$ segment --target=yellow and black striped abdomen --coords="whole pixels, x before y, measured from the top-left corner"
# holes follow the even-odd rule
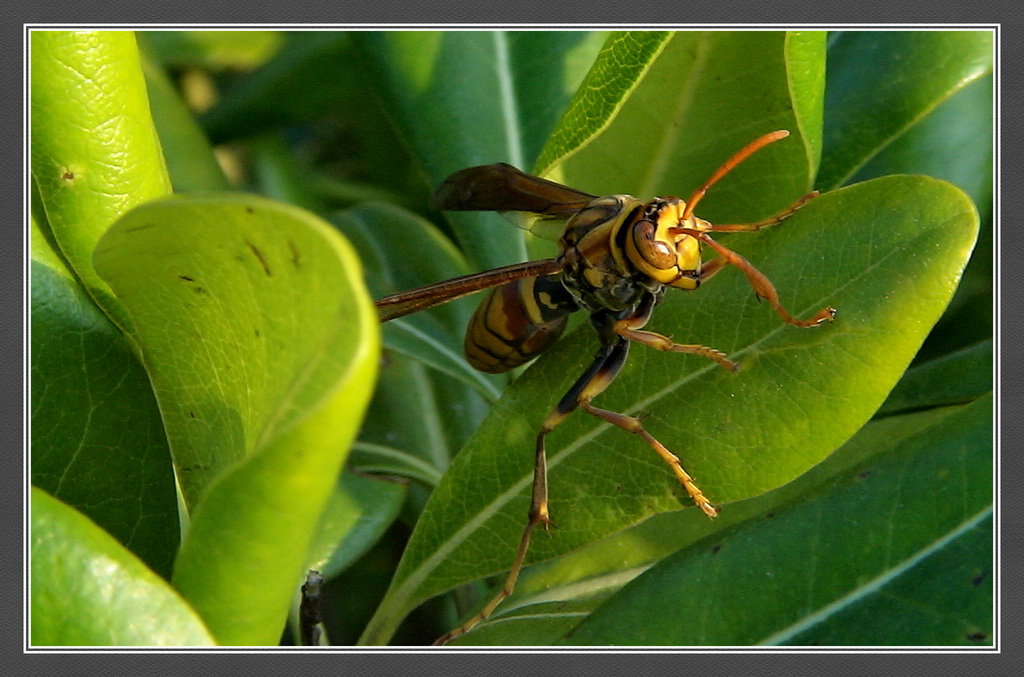
[[[572,296],[561,283],[561,274],[522,279],[497,286],[489,292],[481,303],[469,324],[464,344],[467,360],[475,369],[488,373],[504,373],[533,359],[560,337],[567,323],[568,315],[579,307]]]

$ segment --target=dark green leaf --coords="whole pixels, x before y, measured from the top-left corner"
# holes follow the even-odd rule
[[[889,415],[896,412],[968,402],[992,391],[994,387],[993,343],[989,340],[963,350],[943,356],[910,369],[893,390],[879,411],[878,415]]]
[[[380,475],[384,475],[413,480],[432,488],[440,481],[441,473],[435,468],[424,462],[417,457],[398,449],[358,441],[354,446],[350,457],[352,465],[361,472]]]
[[[969,645],[990,641],[992,630],[992,399],[984,398],[855,469],[801,504],[710,537],[659,564],[625,588],[562,640],[571,644],[674,645],[862,645]],[[752,600],[757,600],[758,613],[749,613]]]
[[[819,189],[830,189],[848,182],[870,161],[941,104],[972,82],[991,72],[993,65],[993,32],[980,31],[853,31],[834,35],[828,48],[829,68],[825,103],[827,118],[823,158],[818,179]]]
[[[463,257],[433,225],[416,215],[394,206],[379,204],[369,204],[332,215],[331,220],[355,245],[367,267],[367,282],[376,297],[415,288],[468,273]],[[384,327],[385,347],[398,353],[411,356],[474,389],[489,400],[495,400],[500,393],[494,378],[484,375],[468,366],[463,357],[461,333],[472,313],[474,299],[449,303],[429,313],[418,314],[389,323]]]
[[[618,590],[656,563],[712,534],[753,519],[758,520],[806,500],[807,496],[827,489],[839,477],[850,475],[853,469],[942,423],[955,409],[946,408],[871,421],[846,443],[827,458],[794,481],[759,496],[729,504],[714,522],[693,510],[659,513],[642,522],[558,559],[538,564],[524,571],[513,596],[499,608],[492,621],[480,624],[469,634],[456,641],[460,644],[503,645],[528,643],[549,644],[566,635]],[[749,559],[758,560],[758,553],[752,552]]]
[[[365,441],[401,449],[442,471],[482,418],[486,410],[481,395],[491,402],[498,397],[500,380],[472,370],[462,357],[462,333],[471,315],[475,299],[463,299],[386,324],[382,332],[387,352],[376,394],[360,438]],[[371,204],[332,214],[331,221],[352,241],[366,265],[368,285],[377,297],[468,273],[464,258],[436,228],[423,219],[395,206]],[[437,370],[425,369],[421,361]]]
[[[168,577],[180,536],[171,460],[159,412],[146,375],[129,343],[75,282],[40,261],[32,261],[32,327],[31,482],[87,515],[164,577]]]
[[[273,127],[312,120],[327,114],[353,90],[352,78],[343,76],[342,65],[352,60],[351,42],[348,34],[341,32],[303,32],[278,34],[279,48],[271,58],[254,63],[260,66],[245,78],[231,84],[212,108],[202,114],[200,119],[210,135],[217,142],[264,133]],[[152,39],[153,33],[146,33],[147,40]]]
[[[384,477],[378,478],[346,470],[342,475],[341,479],[321,520],[318,541],[324,547],[318,548],[316,544],[310,549],[315,553],[308,567],[319,571],[328,580],[344,570],[369,550],[396,518],[406,495],[406,485],[394,477]]]

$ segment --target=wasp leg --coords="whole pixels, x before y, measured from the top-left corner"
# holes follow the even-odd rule
[[[683,468],[678,457],[669,450],[646,430],[638,418],[615,412],[595,407],[585,400],[580,406],[586,411],[604,420],[629,432],[640,436],[670,465],[677,478],[697,506],[709,517],[716,517],[718,512],[695,483],[692,477]]]
[[[832,307],[825,307],[813,317],[807,320],[799,320],[791,316],[781,304],[777,291],[769,279],[742,256],[713,240],[707,233],[688,228],[679,230],[684,233],[690,235],[711,246],[721,257],[722,263],[709,269],[709,273],[713,274],[726,264],[730,264],[740,269],[744,274],[758,297],[767,300],[773,308],[786,323],[799,327],[810,327],[833,321],[837,311]],[[702,267],[701,271],[702,277],[706,268]]]
[[[605,390],[620,371],[626,359],[629,343],[625,335],[620,334],[606,358],[600,360],[578,381],[547,419],[538,438],[538,453],[540,453],[544,435],[548,432],[578,406],[589,413],[629,432],[640,436],[672,467],[673,471],[696,505],[710,517],[717,516],[717,511],[694,483],[693,479],[682,467],[679,459],[662,444],[645,430],[638,418],[598,408],[591,404],[592,399]],[[611,329],[617,334],[632,323],[643,326],[653,304],[653,297],[647,297],[651,300],[649,308],[646,298],[634,315],[615,321]],[[670,339],[656,334],[651,334],[670,343]],[[638,332],[642,337],[649,332]],[[544,506],[546,516],[546,500]],[[718,353],[712,349],[706,349]]]
[[[774,215],[764,220],[755,223],[745,224],[712,225],[709,232],[749,232],[772,226],[777,224],[794,213],[812,199],[821,194],[817,191],[812,191],[797,200],[786,208]]]
[[[512,594],[519,574],[522,568],[529,545],[531,535],[535,526],[540,523],[544,523],[546,528],[549,523],[545,514],[544,518],[535,518],[531,508],[531,517],[524,531],[513,563],[508,576],[502,588],[494,598],[477,614],[462,625],[450,631],[433,642],[434,646],[440,646],[466,633],[477,624],[489,617],[495,608],[506,598]],[[546,472],[546,468],[540,472]]]
[[[616,332],[625,338],[665,352],[674,352],[698,355],[715,361],[728,370],[734,372],[739,370],[739,364],[728,359],[724,353],[711,347],[695,344],[682,344],[674,343],[670,338],[654,332],[630,328],[625,324],[616,328]]]
[[[728,260],[725,258],[720,256],[703,263],[699,272],[699,279],[702,284],[710,279],[728,264]]]
[[[650,317],[655,301],[653,295],[646,295],[642,300],[633,314],[615,322],[612,328],[615,334],[631,341],[635,341],[656,349],[667,352],[675,352],[698,355],[714,360],[729,371],[738,371],[740,365],[728,359],[724,353],[716,349],[706,346],[694,344],[678,344],[665,336],[651,331],[641,330],[646,324]],[[702,277],[704,273],[703,267],[701,271]]]
[[[581,394],[579,404],[585,411],[629,432],[640,436],[671,466],[674,473],[696,505],[710,517],[715,517],[718,513],[682,466],[679,459],[660,442],[645,430],[639,418],[599,408],[590,404],[593,395],[585,389]],[[673,343],[670,339],[657,333],[641,330],[651,316],[655,302],[654,295],[648,295],[643,298],[633,314],[619,319],[612,326],[612,331],[625,339],[634,340],[659,350],[697,354],[713,359],[732,371],[736,371],[740,366],[729,360],[720,351],[704,346],[685,345]]]
[[[433,645],[442,645],[464,634],[489,616],[499,604],[513,593],[516,582],[523,566],[533,530],[542,523],[546,531],[551,523],[548,508],[547,471],[545,437],[577,408],[585,398],[587,402],[610,385],[624,363],[628,350],[628,342],[613,335],[611,339],[599,329],[604,344],[590,367],[572,386],[546,418],[536,438],[536,451],[531,503],[528,515],[528,522],[523,532],[513,564],[501,589],[481,611],[462,625],[436,640]]]

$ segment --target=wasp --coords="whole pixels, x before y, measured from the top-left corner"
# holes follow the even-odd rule
[[[781,222],[819,193],[811,192],[770,218],[755,223],[715,225],[694,215],[695,207],[713,184],[758,150],[789,135],[782,129],[757,138],[726,161],[686,202],[676,197],[658,197],[646,202],[629,195],[599,197],[528,174],[503,163],[468,168],[451,175],[435,191],[430,202],[436,209],[517,212],[566,221],[558,242],[559,256],[475,273],[382,298],[376,304],[382,322],[490,288],[471,320],[464,341],[467,360],[474,368],[489,373],[504,373],[533,359],[559,339],[572,312],[585,310],[600,342],[595,359],[546,417],[536,438],[534,477],[528,519],[510,571],[502,589],[475,617],[435,642],[440,645],[470,630],[512,593],[537,524],[549,528],[545,437],[577,408],[644,439],[667,463],[693,502],[710,518],[718,513],[673,453],[645,430],[639,418],[596,407],[591,401],[610,385],[625,363],[631,341],[654,349],[703,356],[734,372],[740,367],[719,350],[702,345],[677,343],[663,335],[643,329],[668,287],[693,291],[729,264],[743,272],[759,299],[767,301],[787,325],[810,328],[833,320],[837,310],[828,306],[809,319],[796,319],[785,310],[771,281],[742,256],[713,240],[709,233],[756,231]],[[703,262],[702,249],[707,246],[718,255]]]

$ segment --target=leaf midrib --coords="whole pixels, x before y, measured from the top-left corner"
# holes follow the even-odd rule
[[[918,550],[898,563],[887,567],[878,575],[798,621],[772,634],[757,643],[761,646],[772,646],[784,644],[810,628],[820,624],[841,611],[877,592],[906,572],[911,570],[921,562],[977,527],[994,513],[990,504],[966,520],[941,538]]]

